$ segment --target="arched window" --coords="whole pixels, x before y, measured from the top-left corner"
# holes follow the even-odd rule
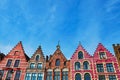
[[[81,50],[78,54],[78,59],[83,59],[83,52]]]
[[[39,61],[40,57],[38,54],[36,57],[36,61]]]
[[[81,77],[81,76],[78,72],[75,76],[75,80],[82,80]]]
[[[56,59],[56,63],[55,64],[56,66],[60,66],[60,59]]]
[[[89,69],[89,64],[86,60],[83,64],[84,69],[87,70]]]
[[[91,78],[89,73],[85,73],[84,78],[84,80],[91,80]]]
[[[79,70],[80,68],[80,64],[81,63],[77,62],[75,64],[75,70]]]

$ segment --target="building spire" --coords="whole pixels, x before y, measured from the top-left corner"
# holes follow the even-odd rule
[[[58,41],[58,45],[56,46],[58,50],[59,48],[60,50],[60,43],[59,45],[60,41]]]

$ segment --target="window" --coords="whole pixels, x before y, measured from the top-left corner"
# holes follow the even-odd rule
[[[106,57],[105,52],[100,52],[99,55],[100,55],[100,59],[106,59]]]
[[[78,59],[83,59],[83,52],[81,50],[78,54]]]
[[[107,63],[106,65],[108,73],[109,72],[114,72],[114,69],[112,63]]]
[[[81,76],[78,72],[75,76],[75,80],[82,80],[81,77]]]
[[[37,78],[37,74],[36,73],[32,73],[32,75],[31,80],[36,80]]]
[[[0,80],[2,80],[3,74],[4,74],[4,70],[0,70]]]
[[[52,80],[52,71],[48,71],[50,72],[47,72],[47,80]]]
[[[6,78],[6,80],[11,80],[12,74],[12,70],[8,70]]]
[[[87,72],[84,76],[84,80],[91,80],[90,74],[88,73]]]
[[[39,61],[40,57],[38,54],[36,57],[36,61]]]
[[[38,73],[38,75],[37,80],[43,80],[43,74],[42,73]]]
[[[37,67],[38,69],[42,69],[42,63],[38,63]]]
[[[81,63],[77,62],[75,64],[75,70],[80,70],[80,64]]]
[[[68,80],[68,71],[63,71],[62,74],[62,80]]]
[[[97,71],[100,72],[104,72],[103,64],[97,64]]]
[[[58,71],[54,72],[54,80],[60,80],[60,73],[61,72]]]
[[[87,70],[89,69],[89,64],[86,60],[83,64],[84,69]]]
[[[14,66],[14,67],[18,67],[19,65],[20,60],[16,60]]]
[[[21,71],[16,71],[15,79],[13,80],[19,80]]]
[[[35,68],[35,63],[31,63],[30,66],[31,69]]]
[[[105,75],[100,75],[98,76],[99,80],[106,80],[105,77]]]
[[[60,66],[60,59],[57,59],[56,62],[55,66],[56,64],[56,66]]]
[[[31,78],[31,74],[30,73],[26,73],[26,75],[25,80],[30,80]]]
[[[7,63],[6,67],[10,67],[12,62],[12,60],[10,58]]]
[[[115,75],[109,75],[109,80],[117,80]]]

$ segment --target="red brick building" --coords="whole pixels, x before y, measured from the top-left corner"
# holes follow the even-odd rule
[[[47,56],[46,61],[46,71],[45,75],[46,73],[45,77],[46,75],[45,80],[70,80],[70,72],[69,74],[70,68],[70,61],[66,59],[66,58],[63,54],[60,49],[60,46],[58,45],[56,50],[53,55],[52,55],[48,58]]]
[[[25,53],[21,42],[19,42],[5,57],[0,63],[0,80],[23,80],[25,76],[26,72],[26,68],[28,63],[29,58]]]
[[[28,66],[26,72],[26,76],[24,80],[44,80],[45,64],[45,60],[44,55],[42,51],[41,46],[39,46],[33,55],[30,59],[28,63]]]

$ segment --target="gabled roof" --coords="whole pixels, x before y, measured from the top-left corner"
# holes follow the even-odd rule
[[[99,51],[100,52],[101,51],[102,52],[106,52],[106,56],[114,56],[107,48],[106,49],[102,43],[99,43],[94,53],[93,57],[97,57]]]
[[[76,56],[79,51],[83,51],[85,59],[87,57],[91,58],[92,57],[84,48],[80,43],[77,48],[73,54],[71,58],[71,59],[76,58]]]
[[[25,56],[27,62],[29,59],[29,58],[25,52],[23,46],[22,47],[22,42],[21,41],[13,48],[12,49],[6,56],[7,57],[9,55],[14,55],[15,53],[15,51],[20,51],[20,54],[19,52],[20,56]]]
[[[55,46],[57,47],[57,48],[54,53],[50,58],[49,60],[52,61],[50,60],[54,59],[55,54],[56,55],[61,56],[61,59],[68,60],[66,58],[60,49],[60,45]]]
[[[35,55],[38,54],[45,60],[44,54],[43,54],[41,46],[39,46],[33,55],[30,60],[35,58]]]

